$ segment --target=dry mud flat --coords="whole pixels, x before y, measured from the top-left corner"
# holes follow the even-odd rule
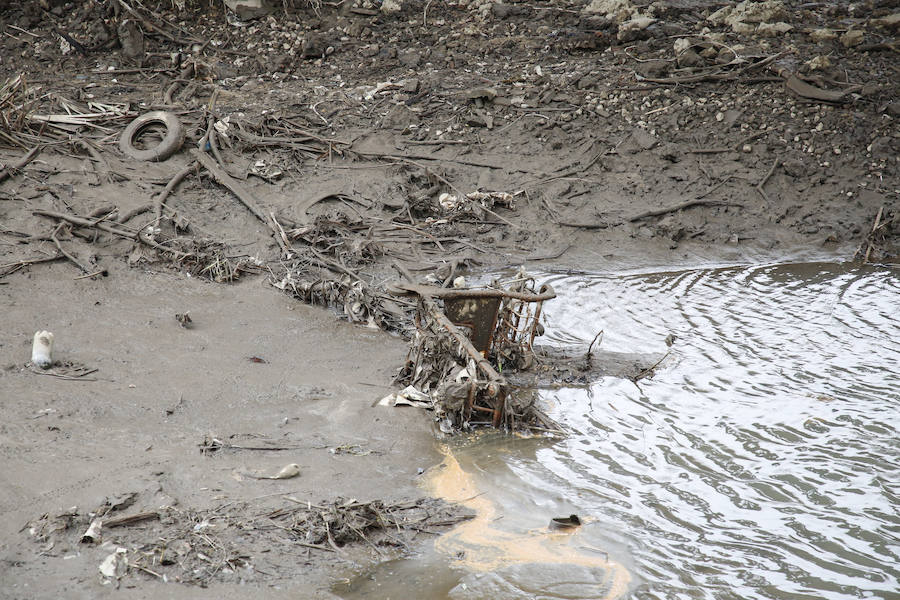
[[[392,263],[441,285],[470,270],[575,268],[596,271],[623,267],[824,256],[889,263],[897,258],[900,135],[898,131],[897,16],[887,3],[817,5],[790,3],[469,2],[388,2],[294,7],[241,23],[216,5],[48,2],[26,2],[2,9],[0,124],[0,249],[2,438],[3,586],[14,597],[97,597],[118,582],[149,594],[195,594],[194,586],[159,587],[161,578],[211,585],[217,594],[238,595],[242,579],[269,594],[324,595],[341,569],[408,550],[457,518],[419,498],[417,471],[438,461],[426,412],[371,408],[403,363],[407,342],[363,325],[409,333],[413,303],[385,292],[400,277]],[[185,146],[167,161],[142,162],[118,149],[126,124],[151,109],[170,110],[185,124]],[[362,508],[374,501],[406,525],[396,535],[368,526],[378,511],[346,515],[348,538],[306,527],[310,516]],[[44,328],[56,333],[56,378],[25,367],[33,333]],[[130,515],[158,511],[158,517],[109,529],[98,545],[79,541],[95,512]],[[301,465],[299,478],[257,479],[290,463]],[[132,567],[117,579],[118,546],[129,548]],[[295,300],[331,306],[355,325]],[[159,539],[170,541],[174,562],[162,560]],[[111,555],[112,577],[97,569]]]

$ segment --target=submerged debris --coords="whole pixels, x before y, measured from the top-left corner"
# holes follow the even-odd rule
[[[416,317],[416,329],[406,363],[396,380],[430,396],[442,431],[449,432],[483,424],[510,430],[527,429],[558,431],[559,427],[536,406],[536,393],[517,390],[514,394],[502,371],[529,369],[534,361],[533,341],[543,330],[540,319],[543,302],[556,296],[549,284],[536,289],[535,280],[521,270],[514,280],[503,285],[497,282],[487,289],[451,289],[413,285],[400,285],[401,291],[418,295],[419,301]],[[411,396],[408,386],[404,397]]]

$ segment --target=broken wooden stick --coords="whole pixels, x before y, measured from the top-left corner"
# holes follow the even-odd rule
[[[40,147],[36,146],[14,164],[6,167],[0,173],[0,182],[4,181],[10,177],[29,163],[37,156],[40,151]]]
[[[584,223],[569,221],[556,221],[556,224],[565,227],[585,229],[605,229],[610,227],[610,223],[596,222],[584,222]]]
[[[763,189],[768,180],[769,180],[780,163],[780,159],[776,159],[771,167],[767,173],[759,183],[756,187],[757,190],[767,204],[770,201],[767,195]]]
[[[168,196],[181,181],[193,170],[197,167],[197,162],[193,161],[175,174],[156,198],[153,199],[153,205],[155,220],[155,225],[158,225],[162,215],[162,207],[164,202]],[[123,223],[129,219],[145,211],[141,206],[141,210],[137,212],[133,211],[125,214],[129,217],[123,218],[119,221]]]
[[[138,232],[130,232],[120,229],[114,227],[105,223],[94,221],[63,213],[41,209],[33,210],[32,214],[65,221],[81,227],[90,228],[95,228],[123,238],[133,240],[160,251],[172,254],[179,258],[190,258],[192,254],[182,252],[162,245],[145,236],[140,235]]]
[[[121,224],[127,223],[131,219],[139,215],[154,209],[153,204],[145,204],[124,213],[118,217],[117,222]]]
[[[872,227],[872,231],[868,235],[869,242],[869,246],[866,250],[866,255],[863,259],[863,263],[869,262],[869,257],[872,256],[872,251],[875,247],[875,240],[873,239],[877,230],[878,232],[878,226],[881,222],[881,217],[884,213],[884,205],[878,209],[878,213],[875,217],[875,223]]]
[[[241,203],[255,216],[264,224],[269,225],[268,219],[254,196],[250,191],[245,189],[241,184],[229,175],[216,163],[214,159],[207,154],[196,149],[190,151],[197,160],[213,177],[217,182],[225,187],[234,194]]]
[[[126,516],[112,518],[102,521],[102,526],[106,528],[113,528],[121,526],[130,525],[148,520],[159,519],[160,516],[158,512],[152,511],[148,512],[144,512]]]
[[[31,259],[26,259],[6,264],[0,265],[0,278],[10,274],[28,265],[57,261],[66,258],[61,254],[57,254],[53,256],[42,257]]]
[[[704,205],[718,206],[725,205],[736,205],[736,204],[723,201],[713,200],[698,199],[694,199],[672,206],[644,212],[627,219],[630,223],[650,217],[659,216],[695,206]]]
[[[57,219],[68,222],[82,227],[91,228],[96,228],[109,233],[122,237],[135,240],[139,238],[138,234],[119,229],[101,221],[92,220],[59,212],[42,209],[34,209],[31,214]]]
[[[289,254],[290,250],[281,237],[277,224],[273,223],[265,214],[253,194],[221,168],[212,157],[196,149],[190,151],[199,162],[212,176],[216,181],[231,191],[246,208],[272,231],[277,242],[285,254]]]
[[[63,226],[62,222],[53,232],[50,237],[60,253],[82,271],[83,274],[88,274],[91,272],[88,268],[72,255],[64,249],[56,236]]]
[[[598,340],[602,340],[602,335],[603,337],[604,330],[601,329],[595,336],[590,343],[587,350],[586,355],[586,360],[589,362],[592,356],[592,349],[594,345]]]

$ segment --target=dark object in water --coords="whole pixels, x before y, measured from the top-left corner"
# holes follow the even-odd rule
[[[579,526],[582,524],[580,519],[577,515],[573,514],[567,517],[558,517],[552,518],[550,524],[551,528],[557,528],[561,529],[574,528]]]

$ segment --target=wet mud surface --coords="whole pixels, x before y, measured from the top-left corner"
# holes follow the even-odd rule
[[[111,596],[96,568],[114,549],[68,541],[50,549],[29,537],[25,523],[77,506],[82,513],[131,491],[139,494],[129,512],[168,506],[197,512],[276,493],[323,505],[338,498],[403,504],[423,497],[418,471],[441,462],[427,413],[374,407],[405,360],[407,341],[370,326],[396,331],[411,308],[383,292],[398,277],[395,260],[424,282],[522,266],[549,274],[827,257],[884,262],[896,261],[900,184],[895,10],[887,3],[815,5],[787,2],[765,15],[718,14],[717,3],[512,2],[402,2],[397,13],[364,2],[294,7],[239,25],[217,5],[168,3],[69,3],[50,0],[0,8],[0,112],[0,304],[0,396],[2,400],[0,495],[0,581],[14,598]],[[304,552],[295,577],[253,579],[262,597],[327,597],[347,567],[385,560],[365,541],[351,544],[348,558],[327,550]],[[163,162],[140,162],[119,149],[119,135],[133,118],[152,109],[172,110],[185,126],[185,146]],[[209,589],[163,585],[143,571],[119,582],[153,594],[243,595],[234,581],[211,580]],[[32,334],[52,330],[59,364],[50,375],[27,368]],[[624,369],[665,348],[628,346],[605,356],[610,369]],[[273,473],[291,462],[301,466],[299,478],[259,480],[246,474]],[[420,532],[403,541],[414,549],[434,535]],[[487,202],[472,192],[497,192]],[[127,527],[154,532],[147,523]]]

